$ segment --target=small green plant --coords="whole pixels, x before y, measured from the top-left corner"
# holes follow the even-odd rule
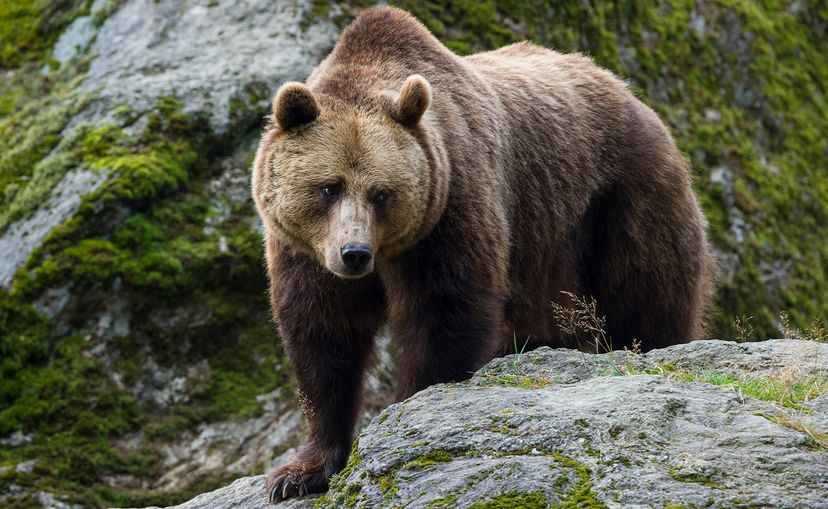
[[[523,345],[519,351],[517,345],[517,338],[516,333],[513,332],[513,344],[516,356],[513,360],[513,366],[516,372],[519,368],[520,361],[528,343],[531,337],[531,335],[526,338]]]
[[[732,387],[742,394],[759,400],[773,403],[779,406],[807,412],[806,408],[802,405],[828,392],[828,378],[822,376],[806,375],[800,372],[797,368],[793,366],[777,372],[761,376],[738,375],[730,372],[708,371],[694,371],[677,370],[657,372],[649,370],[645,372],[652,374],[658,374],[682,381]]]
[[[508,387],[513,387],[529,389],[536,389],[549,385],[550,381],[540,377],[533,377],[523,373],[522,364],[522,358],[531,336],[528,336],[519,350],[516,332],[513,335],[513,344],[515,352],[515,356],[511,359],[511,368],[506,372],[502,372],[495,376],[486,378],[492,378],[490,385],[494,385]]]

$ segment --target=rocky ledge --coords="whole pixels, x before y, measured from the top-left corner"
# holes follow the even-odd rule
[[[436,385],[382,411],[360,435],[347,468],[334,479],[328,495],[284,502],[279,507],[533,508],[540,507],[755,507],[828,508],[828,344],[793,340],[775,340],[758,343],[701,341],[640,354],[625,351],[599,355],[545,348],[493,360],[465,383]],[[266,508],[263,476],[241,478],[225,488],[199,496],[177,508]]]

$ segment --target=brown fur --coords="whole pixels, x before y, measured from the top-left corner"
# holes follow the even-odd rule
[[[704,220],[692,192],[687,164],[659,119],[615,78],[582,55],[566,55],[525,43],[463,58],[452,54],[407,13],[393,8],[378,8],[365,12],[344,31],[338,45],[306,81],[313,102],[292,93],[276,95],[274,124],[264,134],[254,167],[253,193],[265,225],[273,309],[299,385],[311,405],[311,436],[293,462],[272,472],[267,483],[273,500],[326,489],[328,477],[344,467],[359,400],[362,373],[377,330],[386,323],[399,348],[397,397],[403,398],[434,383],[464,379],[495,355],[509,352],[513,334],[539,345],[571,346],[554,321],[549,302],[567,303],[561,291],[596,297],[616,348],[630,345],[635,337],[648,349],[702,337],[711,288],[712,257],[703,229]],[[348,274],[339,252],[349,245],[365,246],[373,253],[370,269]]]
[[[309,89],[304,84],[292,82],[284,84],[279,90],[273,102],[273,119],[282,129],[287,130],[299,125],[305,124],[316,119],[320,112],[319,105]]]

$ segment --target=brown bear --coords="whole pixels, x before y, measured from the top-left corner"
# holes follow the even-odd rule
[[[629,346],[635,337],[648,349],[700,338],[711,289],[712,258],[686,162],[656,114],[634,97],[620,80],[579,54],[561,54],[525,42],[461,58],[446,48],[407,12],[384,6],[366,11],[345,29],[335,48],[304,83],[284,83],[274,98],[272,122],[263,135],[253,168],[252,191],[263,222],[273,311],[306,408],[310,436],[291,462],[274,470],[266,481],[271,501],[327,490],[329,477],[342,469],[349,455],[364,370],[378,330],[385,325],[398,346],[397,397],[403,399],[433,383],[463,380],[493,357],[510,351],[513,337],[531,338],[531,345],[570,346],[551,313],[551,302],[567,303],[562,291],[596,298],[615,347]]]

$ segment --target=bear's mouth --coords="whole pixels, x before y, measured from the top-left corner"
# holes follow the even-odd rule
[[[357,274],[352,274],[340,273],[335,271],[331,271],[333,274],[342,279],[353,280],[360,279],[370,273],[372,271],[367,271],[363,273]]]
[[[357,272],[349,271],[348,269],[342,270],[338,268],[336,269],[326,266],[329,271],[338,277],[342,279],[346,279],[351,280],[359,279],[373,272],[373,263],[371,263],[369,267],[365,267]]]

